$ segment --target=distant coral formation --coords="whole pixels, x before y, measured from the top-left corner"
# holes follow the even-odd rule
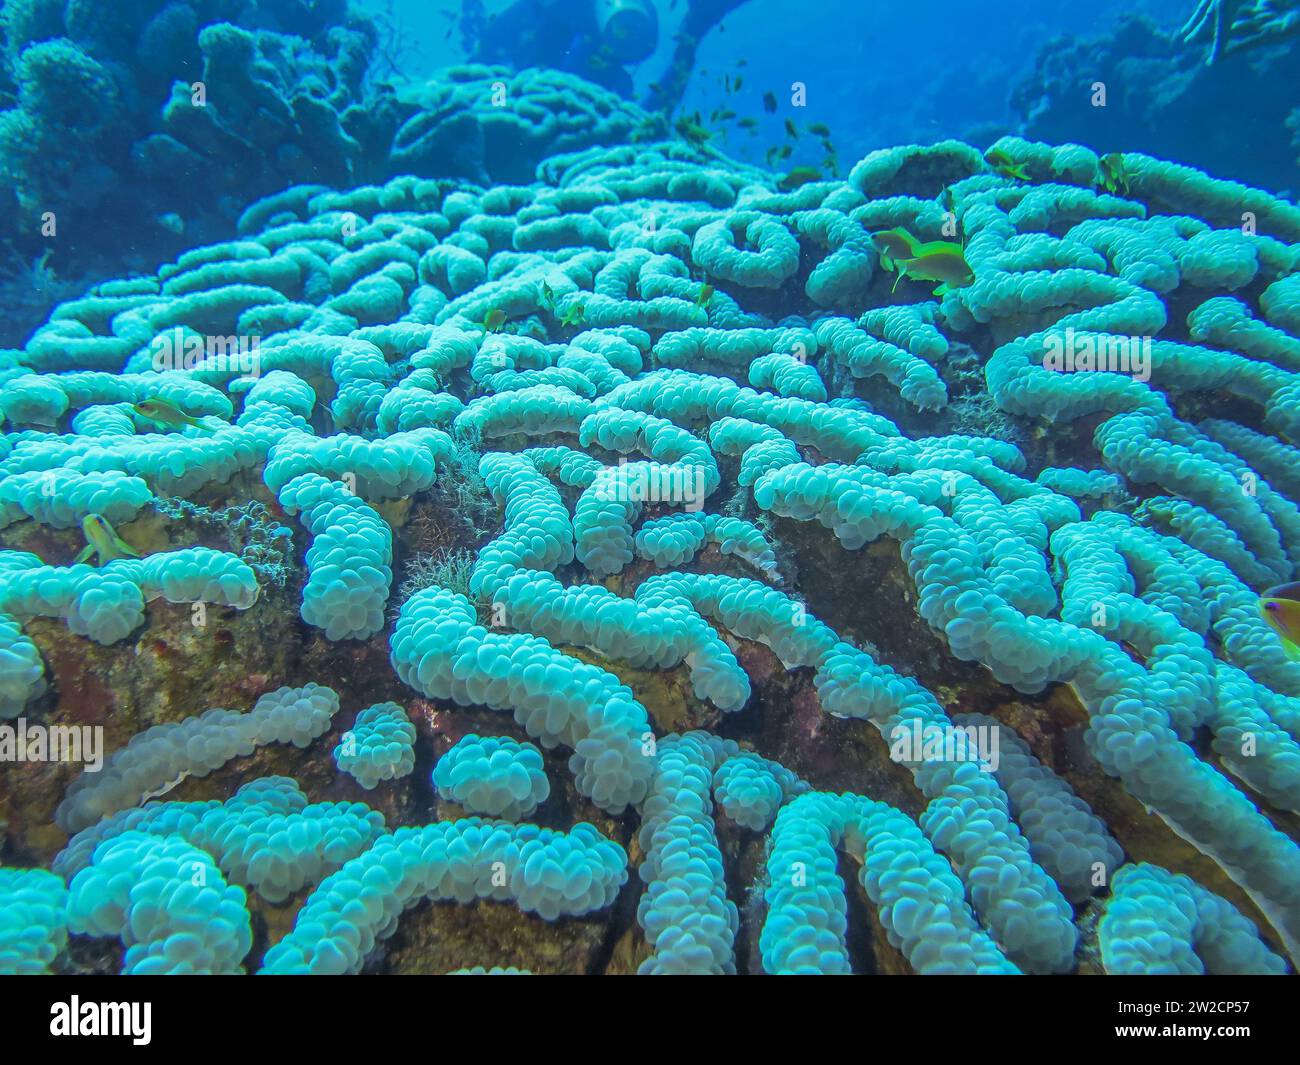
[[[293,186],[344,187],[405,174],[496,182],[528,182],[540,160],[554,154],[663,132],[663,123],[615,94],[569,74],[478,66],[451,68],[424,84],[390,84],[377,77],[378,27],[342,0],[135,0],[108,6],[74,0],[13,0],[0,8],[0,241],[18,259],[62,272],[107,277],[110,261],[148,270],[181,248],[227,236],[246,203]],[[20,294],[45,312],[61,295],[56,291]],[[6,325],[0,343],[18,343],[25,320]]]
[[[1203,47],[1190,48],[1175,34],[1136,14],[1122,17],[1112,32],[1089,39],[1055,39],[1042,47],[1034,70],[1013,90],[1012,107],[1022,118],[1024,136],[1051,141],[1076,138],[1100,150],[1140,151],[1179,160],[1220,177],[1232,177],[1281,192],[1300,188],[1300,110],[1292,87],[1300,78],[1300,54],[1293,35],[1300,32],[1300,10],[1291,10],[1289,33],[1263,34],[1248,47],[1219,49],[1214,16],[1188,25],[1201,27],[1190,38]],[[1096,101],[1095,83],[1105,85],[1105,104]],[[1206,63],[1207,49],[1216,61]],[[1212,5],[1226,9],[1242,5]]]
[[[388,173],[464,178],[481,184],[530,182],[542,160],[556,154],[586,148],[594,144],[612,145],[664,133],[663,122],[607,90],[570,75],[546,69],[531,69],[516,73],[505,67],[467,65],[442,71],[437,78],[397,90],[403,120],[392,140]]]
[[[215,235],[229,201],[311,179],[345,182],[365,177],[353,167],[367,145],[367,123],[378,118],[363,105],[374,27],[348,16],[345,0],[327,2],[231,0],[139,0],[108,6],[75,1],[15,0],[0,15],[4,43],[0,79],[0,158],[6,196],[4,237],[24,249],[38,245],[48,213],[56,216],[60,239],[49,243],[66,263],[71,248],[85,255],[100,251],[102,236],[86,231],[93,219],[114,218],[114,228],[145,245],[170,230],[175,240]]]

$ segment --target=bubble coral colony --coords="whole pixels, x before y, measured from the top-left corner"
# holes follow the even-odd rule
[[[1300,960],[1300,667],[1258,597],[1300,573],[1300,210],[1279,197],[1134,152],[1114,157],[1007,136],[991,157],[958,140],[872,151],[844,177],[790,183],[706,145],[666,139],[548,154],[530,182],[488,185],[405,176],[349,188],[296,187],[248,207],[233,239],[190,249],[152,274],[104,282],[57,307],[24,347],[0,352],[0,709],[8,758],[0,897],[0,971],[33,973],[77,965],[122,972],[590,971],[660,973],[1274,973]],[[31,743],[103,733],[101,766],[40,758]],[[180,338],[257,336],[254,351],[159,360]],[[471,549],[468,580],[446,587],[426,559]],[[99,556],[77,560],[87,522],[104,524]],[[178,889],[178,868],[204,868],[203,889]]]

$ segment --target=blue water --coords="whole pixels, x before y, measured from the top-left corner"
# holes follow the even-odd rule
[[[1122,13],[1143,15],[1162,27],[1179,27],[1193,6],[1186,0],[1096,0],[1085,5],[1064,0],[994,0],[985,4],[959,0],[937,0],[921,5],[903,0],[747,0],[702,39],[681,110],[705,115],[723,106],[760,119],[754,134],[728,135],[723,147],[736,158],[759,163],[769,147],[783,143],[782,117],[765,115],[761,98],[767,90],[787,98],[795,80],[809,85],[806,120],[830,125],[840,156],[851,161],[876,147],[962,136],[986,128],[1010,129],[1018,119],[1008,104],[1014,87],[1032,69],[1039,52],[1057,38],[1081,39],[1110,33]],[[384,15],[401,27],[390,53],[400,73],[418,80],[432,75],[439,67],[469,60],[460,31],[462,5],[452,0],[365,0],[357,7]],[[657,0],[660,17],[659,48],[633,72],[637,97],[645,97],[667,64],[686,6],[685,0]],[[515,0],[484,0],[483,9],[488,18],[502,14]],[[738,92],[727,93],[723,76],[740,73],[744,83]],[[1091,71],[1076,70],[1081,94],[1092,81]],[[818,152],[808,145],[803,162],[818,163]]]

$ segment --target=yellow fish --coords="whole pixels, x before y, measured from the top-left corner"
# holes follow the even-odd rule
[[[1106,193],[1115,194],[1122,193],[1127,196],[1130,191],[1129,180],[1122,153],[1115,152],[1100,156],[1098,170],[1098,182]]]
[[[158,398],[151,398],[132,405],[133,411],[143,417],[158,423],[176,428],[187,426],[211,431],[210,427],[173,404]]]
[[[712,139],[712,134],[702,126],[697,113],[694,119],[683,116],[676,121],[674,128],[679,135],[690,144],[698,146],[705,144]]]
[[[778,181],[777,188],[782,191],[792,191],[808,183],[821,180],[822,175],[816,168],[809,166],[796,166]]]
[[[140,557],[138,552],[123,540],[103,516],[92,513],[82,519],[82,529],[87,541],[86,547],[74,558],[74,564],[84,563],[93,555],[98,555],[98,564],[102,565],[115,559],[130,557]]]
[[[1261,614],[1278,635],[1289,657],[1300,660],[1300,583],[1290,583],[1268,589],[1260,597],[1259,603]]]
[[[920,243],[910,232],[900,226],[892,229],[881,231],[871,235],[871,241],[879,254],[882,267],[887,270],[893,270],[897,260],[915,257]]]
[[[911,280],[940,282],[933,295],[941,296],[952,290],[969,286],[975,279],[974,273],[964,256],[964,250],[961,245],[945,241],[935,241],[919,245],[914,256],[897,260],[898,276],[894,288],[904,275]]]
[[[990,149],[984,156],[985,161],[994,172],[1001,176],[1029,182],[1030,178],[1025,171],[1025,164],[1016,162],[1009,154],[1000,149]]]

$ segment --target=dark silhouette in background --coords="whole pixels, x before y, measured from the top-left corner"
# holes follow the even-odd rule
[[[654,0],[518,0],[493,18],[486,17],[482,0],[466,0],[462,9],[461,31],[465,49],[474,61],[507,65],[517,70],[532,67],[548,67],[574,73],[629,98],[633,97],[633,70],[651,57],[659,46],[659,14]],[[693,69],[699,43],[727,14],[743,5],[747,0],[685,0],[685,10],[664,72],[652,82],[648,95],[641,102],[649,109],[671,115],[684,94]]]
[[[659,30],[658,10],[652,0],[518,0],[494,18],[484,18],[481,0],[465,4],[462,25],[474,61],[507,65],[514,68],[547,67],[576,74],[630,98],[632,94],[632,75],[628,68],[648,60],[658,46]]]

